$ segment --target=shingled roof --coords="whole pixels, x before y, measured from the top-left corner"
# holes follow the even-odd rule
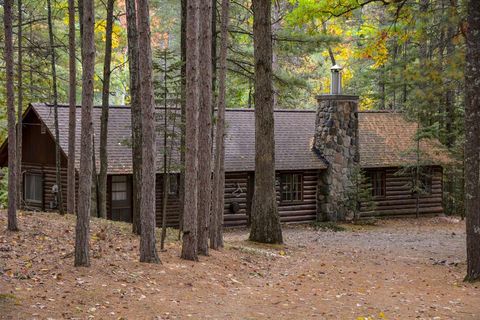
[[[415,162],[415,155],[411,152],[415,146],[413,140],[416,130],[416,124],[408,122],[398,113],[361,113],[359,115],[360,155],[362,167],[386,167],[399,166]],[[276,170],[285,170],[326,169],[327,165],[321,156],[312,149],[313,135],[315,131],[315,110],[275,110]],[[255,134],[254,113],[252,109],[227,109],[226,115],[225,168],[227,172],[254,171],[255,146],[254,141]],[[129,106],[110,107],[108,145],[108,174],[130,173],[132,169],[131,154],[131,119]],[[58,110],[60,135],[60,146],[65,154],[68,154],[68,106],[60,106]],[[157,170],[161,172],[163,161],[163,109],[157,109]],[[53,108],[46,104],[31,104],[32,108],[53,134],[54,131]],[[440,150],[432,140],[421,143],[422,150],[434,165],[446,159],[438,154]],[[101,108],[95,107],[93,111],[93,124],[95,139],[95,150],[98,162]],[[76,141],[77,145],[76,163],[78,169],[80,133],[81,108],[77,107]],[[173,138],[174,150],[172,154],[172,169],[178,168],[179,161],[178,138]],[[179,109],[170,109],[171,114],[176,115],[176,130],[178,133]],[[169,138],[168,145],[173,142]]]
[[[401,113],[385,112],[359,112],[359,138],[361,166],[365,168],[372,167],[386,167],[403,166],[416,163],[417,159],[415,137],[417,132],[418,126],[416,122],[407,121]],[[422,139],[420,142],[420,163],[441,165],[451,162],[447,152],[436,139]]]

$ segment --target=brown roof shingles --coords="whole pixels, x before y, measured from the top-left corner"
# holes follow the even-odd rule
[[[401,166],[416,159],[410,155],[406,155],[405,151],[414,146],[413,138],[415,134],[416,124],[405,121],[400,113],[359,113],[360,155],[362,167],[378,167]],[[325,162],[312,148],[312,142],[315,129],[315,112],[311,110],[275,110],[275,154],[277,170],[291,170],[324,169],[328,167]],[[227,109],[226,115],[225,168],[227,172],[254,170],[255,145],[255,126],[253,109]],[[131,155],[131,120],[129,107],[111,107],[109,118],[108,151],[108,174],[120,174],[132,172]],[[62,106],[58,108],[59,115],[60,145],[63,151],[68,155],[68,106]],[[157,108],[157,171],[162,170],[163,158],[163,128],[160,124],[163,117],[163,110]],[[32,104],[34,109],[50,130],[54,133],[53,118],[53,108],[45,104]],[[98,166],[98,158],[101,108],[95,107],[93,111],[93,121],[96,157]],[[443,159],[432,152],[437,150],[432,142],[426,142],[421,145],[435,164]],[[78,168],[80,133],[81,107],[77,107],[76,144],[77,142],[76,162]],[[172,158],[172,168],[178,171],[179,157],[179,141],[178,137],[173,141],[175,146]],[[178,131],[179,115],[176,119],[176,130]],[[174,113],[178,115],[178,109],[172,109]],[[172,143],[169,138],[168,144]]]

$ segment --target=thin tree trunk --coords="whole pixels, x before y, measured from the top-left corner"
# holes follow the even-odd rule
[[[199,85],[201,86],[199,98],[198,141],[198,181],[200,188],[198,188],[198,253],[202,255],[208,255],[208,249],[209,245],[208,240],[209,233],[208,229],[209,225],[212,195],[211,190],[212,178],[211,174],[212,170],[211,166],[212,154],[212,139],[211,135],[212,127],[212,56],[211,48],[212,36],[211,16],[212,6],[212,1],[201,1],[199,15],[199,31],[200,37],[199,42],[199,46],[202,50],[199,56],[199,71],[202,76]]]
[[[91,192],[92,164],[92,113],[94,93],[94,72],[95,54],[94,31],[94,0],[83,0],[83,8],[82,63],[82,109],[81,132],[80,165],[79,186],[78,207],[76,229],[75,252],[75,266],[90,266],[89,253],[89,235]]]
[[[98,199],[99,215],[102,219],[107,217],[107,208],[106,204],[107,198],[107,176],[108,160],[107,147],[108,127],[109,107],[110,85],[111,68],[112,46],[113,13],[115,0],[108,0],[107,6],[106,32],[104,66],[103,73],[102,102],[101,127],[100,138],[100,171],[98,179]]]
[[[132,151],[133,193],[132,228],[133,233],[141,235],[140,213],[142,174],[142,132],[140,96],[139,77],[139,58],[139,54],[136,11],[136,5],[135,0],[126,0],[127,33],[128,41],[129,74],[130,78],[131,114],[132,140]]]
[[[219,83],[219,90],[216,125],[214,171],[212,198],[212,210],[210,232],[210,248],[217,250],[223,247],[223,223],[224,201],[225,180],[224,163],[224,155],[225,149],[224,145],[225,131],[226,88],[227,61],[228,39],[229,7],[229,0],[222,0],[221,11],[220,40]]]
[[[75,0],[68,0],[69,31],[69,125],[68,148],[67,180],[67,212],[73,214],[76,212],[75,207],[75,186],[76,182],[75,175],[75,155],[76,111],[76,64],[75,29]]]
[[[179,232],[178,236],[179,240],[183,231],[183,218],[185,195],[185,149],[186,121],[186,30],[187,8],[187,0],[181,0],[181,71],[181,121],[180,152],[180,170],[179,193],[180,205],[179,228]]]
[[[478,90],[480,83],[480,0],[469,0],[467,3],[467,20],[468,28],[466,38],[466,43],[465,90],[466,97],[465,118],[465,191],[466,221],[467,249],[467,274],[464,280],[471,281],[476,281],[480,280],[480,94]]]
[[[15,118],[14,95],[14,72],[13,49],[13,28],[12,24],[13,8],[13,0],[4,0],[4,26],[5,40],[4,56],[6,72],[6,85],[7,107],[8,129],[8,167],[9,171],[8,176],[8,222],[7,229],[11,231],[18,231],[17,216],[16,217],[17,203],[17,170],[16,147],[16,127]]]
[[[18,0],[17,4],[18,8],[18,21],[17,34],[18,52],[17,75],[17,91],[18,96],[17,113],[17,154],[16,152],[17,160],[17,166],[18,170],[17,181],[17,207],[21,209],[22,191],[22,142],[23,126],[22,122],[23,114],[23,78],[22,80],[23,73],[22,69],[23,67],[23,47],[22,43],[23,39],[22,33],[23,29],[22,22],[23,24],[23,19],[22,0]]]
[[[255,77],[255,91],[254,95],[255,111],[255,190],[252,205],[252,220],[250,236],[250,240],[265,243],[282,243],[283,241],[276,200],[275,179],[275,157],[274,124],[273,94],[272,83],[272,46],[271,23],[271,1],[253,0],[253,8],[254,22],[253,26],[254,42]]]
[[[164,114],[164,131],[163,148],[164,152],[163,157],[163,187],[162,210],[162,222],[161,245],[161,250],[164,250],[164,246],[166,235],[167,206],[168,198],[169,174],[167,159],[167,124],[168,126],[167,113],[168,110],[167,105],[167,89],[168,91],[167,82],[167,46],[165,46],[164,51]]]
[[[54,115],[55,137],[56,141],[55,146],[56,172],[57,198],[57,204],[60,214],[64,214],[63,202],[62,195],[61,172],[61,163],[60,146],[59,144],[60,138],[58,122],[58,96],[57,85],[56,62],[56,57],[54,40],[53,27],[52,16],[51,1],[47,0],[48,21],[49,37],[49,42],[51,63],[53,98]]]
[[[199,0],[187,0],[186,51],[186,115],[185,156],[185,190],[183,218],[183,240],[181,258],[189,260],[198,260],[197,243],[197,206],[198,192],[197,188],[198,168],[197,148],[198,146],[198,110],[199,102],[198,98],[199,94],[198,81],[199,76],[198,72],[199,38]]]
[[[149,5],[149,0],[138,0],[138,40],[139,48],[143,48],[139,52],[139,77],[140,83],[143,133],[142,146],[142,164],[144,168],[148,168],[148,170],[142,170],[141,199],[140,213],[141,227],[140,250],[140,262],[156,263],[160,262],[156,249],[155,230],[156,225],[155,218],[155,180],[156,166],[155,159],[156,151],[155,128],[155,111],[153,87],[152,66],[152,56],[150,38]]]

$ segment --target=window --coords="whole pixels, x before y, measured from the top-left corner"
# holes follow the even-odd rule
[[[370,174],[371,183],[372,191],[372,196],[375,197],[385,197],[386,191],[386,178],[385,171],[372,171]]]
[[[302,201],[303,197],[302,174],[282,174],[280,178],[280,183],[281,201],[287,202]]]
[[[175,174],[171,174],[169,177],[168,194],[171,195],[177,195],[178,193],[178,176]]]
[[[42,203],[43,197],[43,179],[41,174],[37,173],[25,173],[24,180],[24,197],[25,201],[29,202],[38,203]]]
[[[127,200],[127,176],[112,176],[112,201],[122,201]]]

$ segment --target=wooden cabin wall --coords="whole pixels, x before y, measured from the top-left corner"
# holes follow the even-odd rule
[[[22,208],[26,210],[32,210],[51,211],[56,209],[50,209],[50,203],[54,201],[54,196],[51,191],[54,184],[56,184],[56,170],[55,166],[47,165],[22,163]],[[43,203],[41,204],[25,203],[23,196],[24,190],[24,181],[23,177],[25,173],[38,173],[42,174],[43,180]],[[61,169],[61,187],[62,191],[63,207],[65,211],[67,208],[67,168],[63,167]],[[78,174],[76,177],[76,190],[78,190]],[[78,197],[77,191],[76,196]]]
[[[167,227],[179,227],[180,206],[179,194],[173,195],[169,194],[167,202]],[[158,228],[162,226],[163,200],[163,174],[157,174],[156,177],[156,224]]]
[[[248,221],[249,208],[248,204],[250,201],[248,193],[249,179],[253,179],[253,174],[249,174],[248,172],[240,172],[236,173],[227,172],[225,175],[225,186],[224,199],[225,203],[224,210],[224,226],[238,226],[247,225]],[[237,202],[239,210],[237,213],[233,213],[231,207]]]
[[[374,199],[375,208],[373,212],[366,211],[368,207],[362,203],[362,208],[361,217],[408,216],[416,215],[416,196],[411,193],[411,185],[412,179],[411,175],[403,174],[397,174],[399,168],[387,168],[380,170],[385,170],[386,176],[385,197],[380,199]],[[432,167],[432,190],[431,194],[425,195],[421,195],[419,199],[419,213],[424,215],[427,214],[443,214],[443,205],[442,201],[443,193],[443,173],[441,167]]]
[[[302,173],[303,178],[302,182],[303,188],[303,201],[294,203],[286,203],[281,201],[280,194],[280,187],[278,183],[276,185],[278,210],[281,222],[304,222],[315,221],[317,216],[317,203],[316,199],[317,189],[317,183],[319,172],[314,170],[313,171],[295,172],[296,173]],[[281,171],[276,174],[277,180],[280,178]]]
[[[253,181],[254,177],[253,173],[241,172],[235,173],[226,173],[225,182],[225,201],[224,222],[225,226],[239,226],[246,225],[248,222],[254,185]],[[302,173],[303,179],[303,200],[299,202],[291,203],[282,202],[278,182],[276,187],[278,210],[281,222],[304,222],[315,221],[317,212],[316,199],[318,171],[314,170],[300,172],[296,171],[295,173]],[[238,204],[239,210],[237,213],[232,213],[231,206],[234,201]],[[277,172],[276,176],[278,180],[283,172]]]

